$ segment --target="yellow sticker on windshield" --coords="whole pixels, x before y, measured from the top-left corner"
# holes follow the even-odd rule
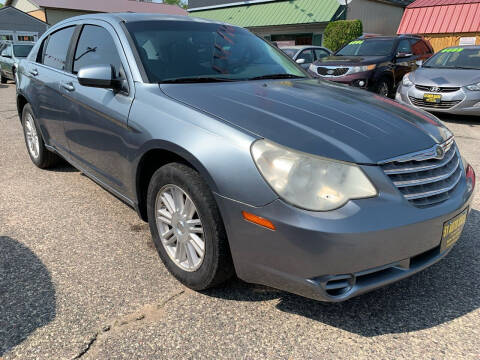
[[[464,50],[464,48],[460,48],[456,47],[458,48],[450,48],[444,49],[440,52],[445,53],[451,53],[460,52]]]
[[[351,45],[361,44],[365,41],[361,40],[355,40],[357,41],[353,41],[348,44]]]

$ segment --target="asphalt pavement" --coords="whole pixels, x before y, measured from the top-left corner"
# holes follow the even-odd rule
[[[322,303],[273,289],[233,280],[221,288],[199,293],[187,289],[170,276],[159,259],[150,237],[148,226],[139,219],[135,212],[69,165],[46,171],[38,169],[29,160],[15,104],[15,85],[0,85],[0,358],[9,359],[322,359],[480,359],[480,194],[476,198],[462,237],[447,257],[427,270],[400,282],[339,304]],[[480,175],[480,118],[449,117],[441,118],[453,132],[462,151]]]

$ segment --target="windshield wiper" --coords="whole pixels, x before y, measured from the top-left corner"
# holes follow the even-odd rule
[[[272,79],[279,79],[298,78],[306,78],[308,77],[289,74],[268,74],[270,75],[266,75],[249,78],[248,80],[253,80]]]
[[[479,68],[471,67],[467,67],[457,66],[452,68],[459,69],[474,70],[479,70]]]
[[[159,84],[174,83],[197,83],[216,82],[230,82],[237,81],[239,80],[229,78],[221,77],[204,77],[200,76],[198,77],[193,77],[175,78],[171,78],[160,81]]]

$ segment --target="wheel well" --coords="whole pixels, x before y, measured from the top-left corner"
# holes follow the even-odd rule
[[[144,154],[137,167],[136,180],[136,190],[138,205],[139,216],[145,221],[148,221],[147,210],[147,197],[148,187],[151,179],[156,170],[169,163],[176,162],[186,165],[197,171],[198,171],[190,162],[181,156],[171,151],[160,149],[153,149]]]
[[[24,96],[20,95],[18,95],[17,98],[17,110],[21,121],[23,110],[23,109],[28,102]]]

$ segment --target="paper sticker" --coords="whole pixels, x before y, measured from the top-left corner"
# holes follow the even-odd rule
[[[455,48],[450,48],[444,49],[440,52],[445,53],[451,53],[460,52],[464,50],[464,48],[460,48],[459,47]]]

